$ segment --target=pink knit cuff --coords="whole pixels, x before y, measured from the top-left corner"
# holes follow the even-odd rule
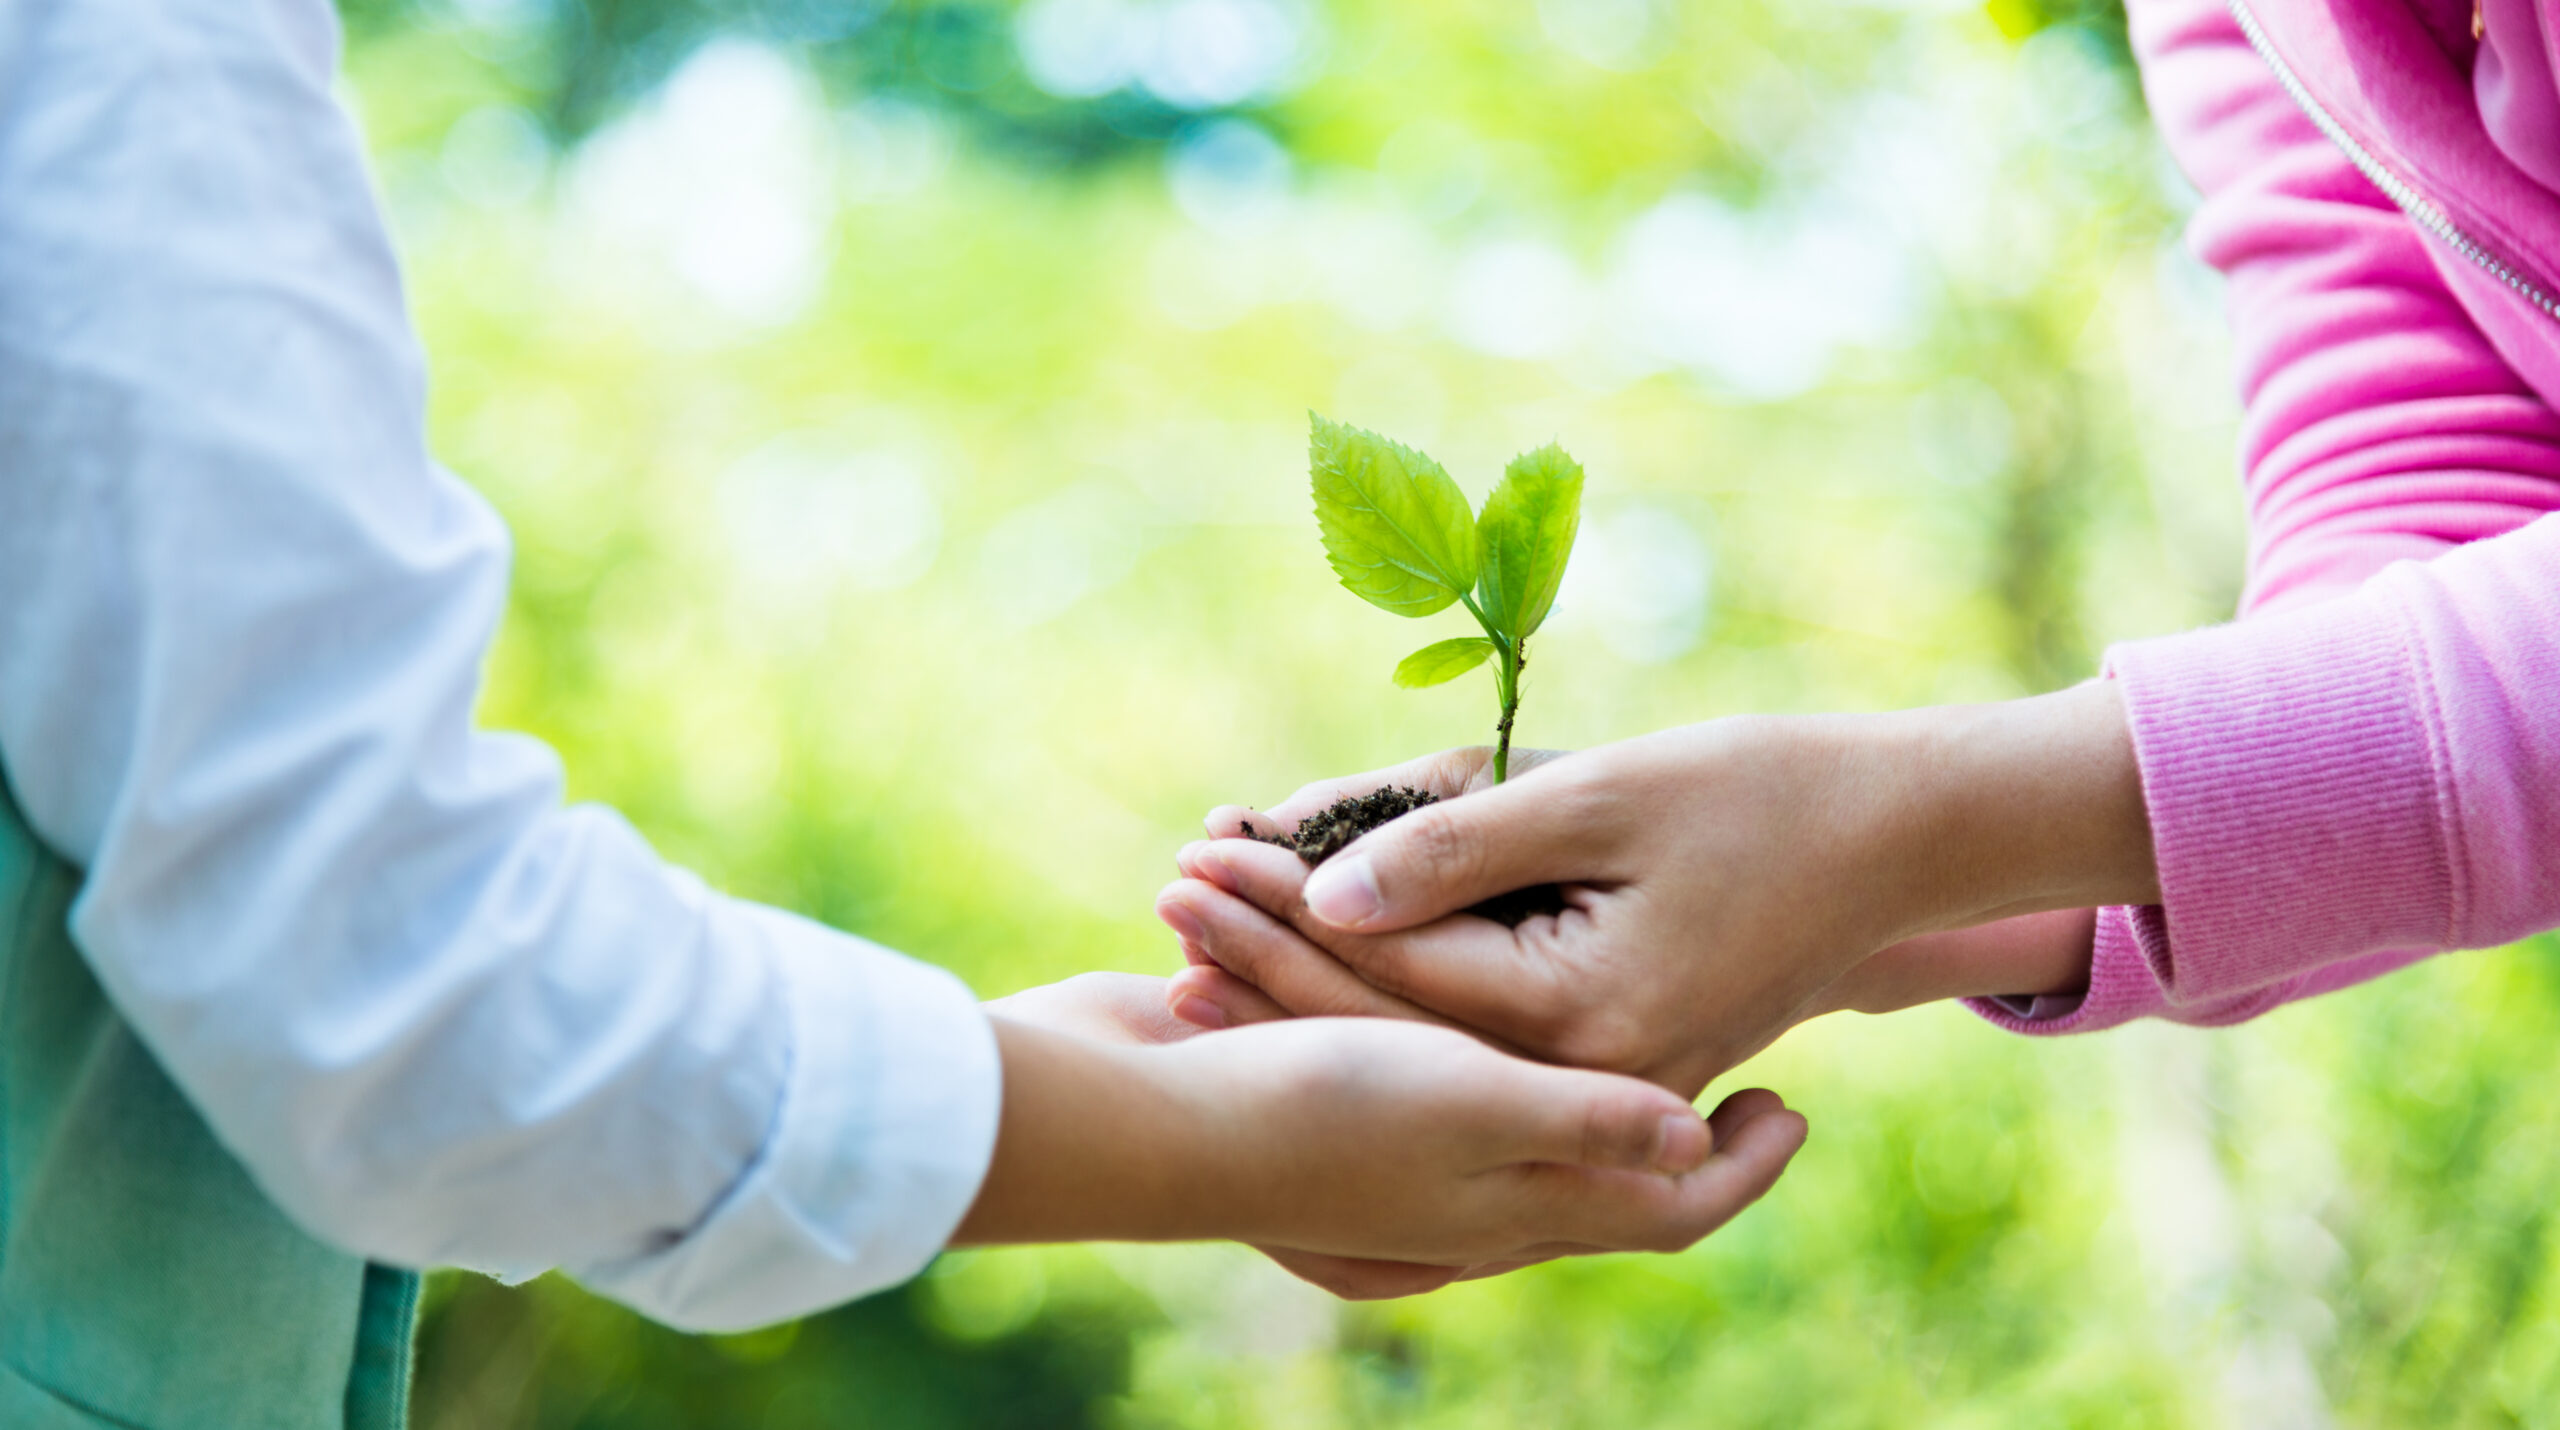
[[[2269,989],[2204,1006],[2173,1008],[2163,990],[2169,964],[2167,923],[2159,906],[2119,907],[2100,909],[2096,923],[2089,983],[2083,994],[2022,998],[1975,998],[1963,1000],[1974,1012],[2010,1031],[2039,1037],[2101,1031],[2145,1016],[2166,1016],[2182,1022],[2217,1025],[2246,1021],[2286,1000],[2285,988]]]
[[[2441,947],[2451,942],[2452,888],[2443,777],[2422,705],[2427,691],[2401,620],[2371,594],[2332,600],[2246,622],[2114,648],[2107,665],[2123,691],[2154,835],[2164,903],[2099,911],[2088,991],[2076,999],[1968,999],[1979,1014],[2012,1031],[2045,1035],[2094,1031],[2147,1015],[2210,1026],[2244,1021],[2286,1001],[2367,978],[2419,956],[2378,952]]]
[[[2424,706],[2429,690],[2397,611],[2369,591],[2227,626],[2117,647],[2109,663],[2123,691],[2152,827],[2163,895],[2162,940],[2145,952],[2172,1016],[2186,1017],[2351,957],[2394,948],[2442,948],[2451,943],[2452,887],[2444,778]]]

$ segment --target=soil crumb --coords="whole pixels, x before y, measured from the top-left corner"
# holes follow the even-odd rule
[[[1249,818],[1242,823],[1245,837],[1291,849],[1309,866],[1317,866],[1364,834],[1406,814],[1438,802],[1436,795],[1405,787],[1387,787],[1365,796],[1347,797],[1302,821],[1294,835],[1259,827]],[[1471,907],[1468,912],[1514,927],[1536,915],[1562,913],[1567,906],[1558,885],[1544,884],[1500,894]]]
[[[1310,866],[1318,865],[1363,834],[1401,816],[1438,802],[1436,795],[1405,787],[1386,787],[1366,796],[1344,798],[1322,811],[1303,820],[1294,834],[1260,830],[1248,819],[1244,831],[1250,838],[1292,849]]]

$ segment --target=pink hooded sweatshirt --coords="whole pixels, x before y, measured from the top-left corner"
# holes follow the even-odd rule
[[[2560,5],[2531,0],[2293,0],[2130,0],[2129,19],[2150,105],[2174,157],[2206,196],[2189,235],[2201,257],[2225,274],[2245,405],[2243,456],[2252,540],[2242,619],[2233,624],[2114,648],[2107,668],[2124,693],[2155,838],[2163,903],[2101,911],[2085,996],[1974,1002],[2004,1027],[2039,1033],[2090,1031],[2149,1014],[2196,1024],[2227,1024],[2453,949],[2491,946],[2560,925],[2560,97]]]

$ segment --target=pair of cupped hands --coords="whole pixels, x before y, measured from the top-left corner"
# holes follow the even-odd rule
[[[1833,1011],[1882,1012],[1957,995],[2062,993],[2084,978],[2092,907],[2157,898],[2148,831],[2121,705],[2110,686],[2098,684],[2004,705],[1851,716],[1741,717],[1681,728],[1576,753],[1514,752],[1510,780],[1494,786],[1481,748],[1308,786],[1269,811],[1220,807],[1156,904],[1190,963],[1170,979],[1095,973],[989,1004],[1006,1037],[1007,1098],[1109,1102],[1141,1142],[1137,1183],[1113,1180],[1091,1148],[1089,1186],[993,1176],[961,1239],[999,1240],[1016,1196],[1036,1196],[1063,1235],[1223,1236],[1255,1244],[1294,1273],[1347,1297],[1403,1296],[1567,1254],[1687,1248],[1767,1192],[1806,1139],[1806,1122],[1766,1088],[1734,1092],[1703,1118],[1691,1103],[1710,1082],[1803,1020]],[[1246,839],[1386,785],[1424,789],[1441,801],[1375,830],[1311,871],[1290,849]],[[1148,1079],[1092,1074],[1050,1038],[1109,1044],[1168,1060]],[[1557,883],[1564,907],[1510,927],[1465,911],[1496,893]],[[1113,1210],[1059,1229],[1055,1208],[1080,1191]],[[996,1168],[1038,1158],[1008,1114]]]

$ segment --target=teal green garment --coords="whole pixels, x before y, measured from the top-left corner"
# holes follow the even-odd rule
[[[149,1430],[300,1429],[396,1430],[404,1424],[418,1277],[325,1246],[299,1229],[263,1195],[107,1000],[68,936],[67,916],[80,876],[36,841],[4,787],[0,789],[0,1427],[17,1430],[112,1426]]]

